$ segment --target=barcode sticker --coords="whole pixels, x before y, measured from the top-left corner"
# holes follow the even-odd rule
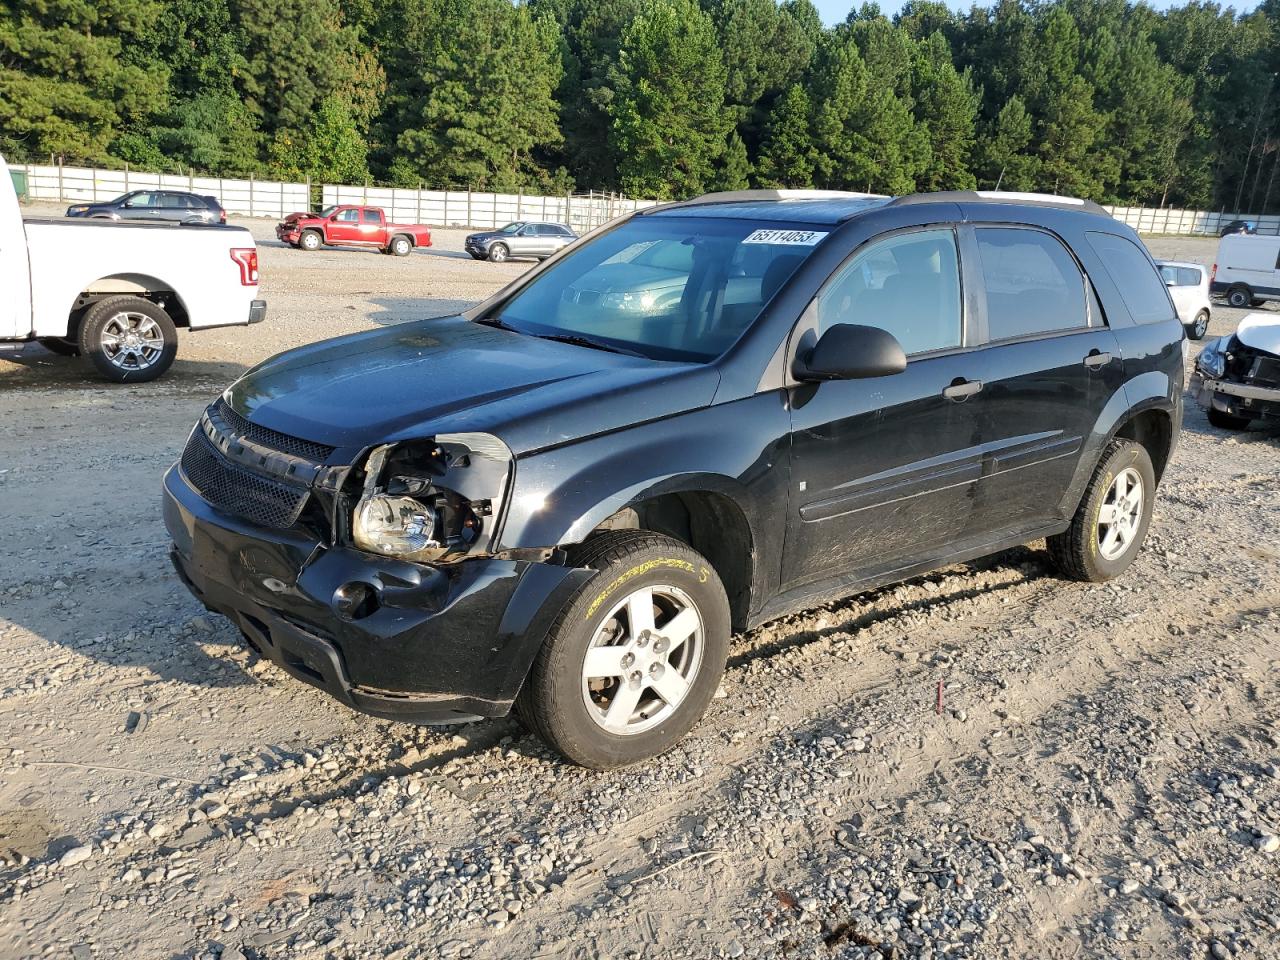
[[[746,244],[765,244],[813,246],[827,236],[827,232],[800,230],[770,229],[759,229],[747,236],[742,242]]]

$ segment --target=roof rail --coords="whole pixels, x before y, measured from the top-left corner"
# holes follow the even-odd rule
[[[677,202],[674,206],[760,201],[813,200],[867,199],[887,199],[886,195],[868,193],[830,190],[808,189],[749,189],[733,191],[707,193],[689,200]]]
[[[1106,216],[1110,216],[1102,206],[1091,200],[1045,193],[1004,191],[969,191],[959,190],[907,195],[893,199],[889,205],[898,206],[938,202],[967,203],[1035,204],[1083,211]]]

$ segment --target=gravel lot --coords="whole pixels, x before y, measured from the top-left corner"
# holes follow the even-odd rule
[[[1146,551],[1119,582],[1094,587],[1058,581],[1035,546],[866,595],[736,637],[722,692],[695,733],[664,758],[616,773],[594,773],[562,764],[510,720],[426,729],[364,718],[245,653],[227,621],[204,613],[171,573],[158,503],[159,480],[204,405],[252,362],[299,343],[451,310],[481,298],[529,265],[475,263],[461,252],[462,231],[438,231],[436,247],[400,260],[352,250],[305,254],[276,244],[269,224],[255,221],[268,322],[183,337],[176,366],[160,383],[118,388],[87,377],[77,363],[33,348],[20,363],[0,363],[0,515],[6,519],[0,578],[0,958],[668,957],[1280,957],[1280,740],[1278,734],[1280,476],[1275,432],[1221,433],[1190,405],[1180,447],[1165,479]],[[1156,255],[1211,262],[1216,241],[1151,240]],[[1211,336],[1233,330],[1239,311],[1216,311]]]

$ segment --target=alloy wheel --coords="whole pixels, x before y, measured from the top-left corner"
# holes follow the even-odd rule
[[[1120,472],[1112,482],[1099,509],[1097,524],[1097,540],[1099,552],[1106,560],[1114,560],[1126,552],[1134,541],[1141,523],[1144,503],[1144,494],[1142,478],[1136,469],[1130,467]]]
[[[615,735],[632,736],[654,728],[669,718],[686,698],[702,664],[704,648],[704,627],[701,615],[687,593],[671,585],[656,585],[639,588],[618,602],[603,621],[586,652],[582,669],[582,694],[590,716],[600,727]]]
[[[165,346],[164,336],[160,327],[153,318],[141,313],[127,311],[115,314],[102,327],[101,341],[102,351],[113,366],[123,370],[137,371],[148,369],[160,359]]]

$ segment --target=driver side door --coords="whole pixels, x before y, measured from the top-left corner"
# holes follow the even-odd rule
[[[360,224],[360,209],[355,207],[347,207],[334,212],[327,229],[329,243],[359,243],[361,239]]]
[[[876,326],[895,335],[908,357],[903,373],[872,379],[807,383],[791,388],[792,476],[782,574],[782,590],[799,590],[835,579],[851,584],[953,553],[969,523],[975,487],[983,466],[974,395],[981,389],[973,323],[962,292],[958,238],[950,226],[903,230],[868,242],[835,272],[808,310],[817,322],[810,343],[836,323]]]

